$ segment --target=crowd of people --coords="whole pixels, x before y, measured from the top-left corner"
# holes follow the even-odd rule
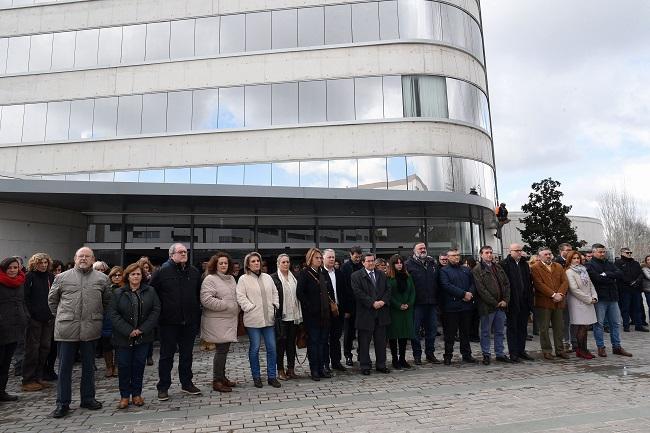
[[[72,371],[75,360],[81,361],[80,407],[95,410],[103,406],[95,398],[95,359],[98,349],[106,362],[106,377],[119,377],[119,409],[146,404],[142,396],[145,365],[153,365],[153,341],[159,339],[157,400],[168,401],[174,357],[178,351],[178,377],[182,392],[196,396],[202,392],[193,382],[193,350],[197,335],[214,349],[212,389],[230,393],[238,384],[227,377],[227,355],[243,329],[248,336],[248,356],[254,387],[263,388],[259,354],[263,339],[266,353],[266,383],[279,389],[281,381],[299,379],[295,367],[297,348],[306,346],[310,379],[316,381],[332,378],[332,370],[345,371],[354,365],[352,341],[357,340],[357,360],[361,374],[390,373],[390,369],[411,369],[405,353],[410,340],[413,364],[440,363],[434,352],[439,322],[444,332],[443,364],[452,364],[455,342],[460,341],[460,363],[516,363],[535,360],[526,350],[529,319],[532,313],[545,359],[568,358],[572,352],[582,359],[594,359],[586,340],[591,327],[599,357],[607,357],[604,333],[609,331],[612,354],[632,357],[622,346],[620,329],[649,332],[641,296],[650,305],[650,255],[640,264],[626,247],[614,263],[608,260],[606,247],[595,243],[587,254],[574,250],[570,244],[561,244],[556,258],[550,248],[541,248],[528,260],[521,245],[510,244],[508,257],[498,261],[491,246],[480,247],[480,260],[463,259],[459,251],[452,248],[433,259],[424,243],[417,243],[408,259],[396,254],[385,260],[357,247],[350,248],[348,260],[338,261],[334,250],[309,248],[302,267],[293,265],[287,253],[277,256],[277,271],[268,275],[268,266],[258,252],[248,253],[240,265],[225,252],[217,253],[206,263],[203,274],[188,262],[188,249],[178,242],[169,248],[169,260],[156,269],[146,256],[124,268],[96,261],[92,250],[84,246],[77,251],[70,269],[42,252],[32,255],[25,270],[19,257],[5,257],[0,266],[0,401],[15,401],[17,397],[6,392],[12,357],[21,363],[22,391],[35,392],[52,387],[50,382],[56,381],[56,407],[50,416],[59,418],[69,414],[72,397]],[[479,340],[482,359],[474,358],[470,342]],[[374,343],[374,362],[370,359],[370,343]],[[386,346],[390,348],[391,364],[387,362]]]

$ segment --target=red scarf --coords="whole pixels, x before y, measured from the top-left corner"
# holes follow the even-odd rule
[[[17,276],[13,278],[9,277],[5,272],[0,269],[0,284],[10,288],[16,288],[24,284],[25,280],[25,274],[21,269]]]

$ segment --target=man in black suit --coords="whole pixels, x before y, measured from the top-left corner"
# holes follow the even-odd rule
[[[330,324],[329,341],[325,348],[326,352],[323,356],[325,363],[325,369],[328,370],[331,362],[331,368],[338,371],[345,371],[346,369],[341,362],[341,344],[340,340],[343,332],[344,318],[344,311],[350,311],[348,304],[345,287],[347,283],[341,271],[335,268],[336,255],[334,249],[325,249],[323,252],[323,267],[328,277],[328,282],[331,288],[329,289],[334,295],[332,299],[337,305],[338,309],[338,315],[332,314]]]
[[[356,271],[363,268],[361,261],[362,249],[358,246],[353,246],[349,251],[350,259],[341,266],[341,270],[345,283],[345,298],[349,300],[348,308],[342,311],[344,318],[344,336],[343,349],[347,366],[353,366],[352,352],[353,346],[353,341],[356,337],[355,320],[355,304],[354,295],[351,290],[351,275]]]
[[[370,340],[374,341],[376,364],[376,371],[383,373],[390,373],[386,366],[386,330],[391,321],[389,308],[390,296],[390,291],[387,285],[387,277],[383,272],[375,270],[375,256],[371,253],[365,253],[363,257],[363,268],[353,273],[351,279],[351,286],[356,302],[356,319],[355,323],[358,335],[358,351],[361,370],[364,375],[370,375],[370,356],[369,352]]]

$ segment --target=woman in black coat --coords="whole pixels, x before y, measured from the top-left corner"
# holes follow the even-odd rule
[[[117,353],[119,386],[121,398],[117,408],[124,409],[128,407],[130,396],[134,405],[141,406],[145,403],[142,397],[143,377],[147,354],[154,337],[154,328],[157,324],[160,313],[161,306],[158,296],[152,287],[142,283],[144,271],[140,264],[134,263],[125,268],[123,276],[124,286],[116,289],[113,295],[110,308],[110,315],[113,327],[112,334],[112,343]]]

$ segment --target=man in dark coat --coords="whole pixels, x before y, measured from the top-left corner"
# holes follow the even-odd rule
[[[193,383],[192,363],[194,342],[199,329],[201,312],[199,295],[200,291],[201,277],[199,271],[188,263],[188,249],[182,244],[178,243],[172,245],[169,249],[170,259],[162,265],[160,269],[153,274],[150,283],[156,290],[161,304],[161,310],[159,322],[160,344],[158,399],[162,401],[169,399],[168,390],[171,385],[171,374],[175,352],[179,351],[179,377],[183,392],[193,395],[202,393]]]
[[[371,253],[365,253],[363,259],[363,268],[353,273],[351,279],[351,285],[356,301],[356,319],[355,324],[358,334],[358,348],[360,367],[364,375],[370,375],[370,360],[369,347],[372,339],[374,342],[376,365],[376,371],[383,373],[389,373],[386,364],[386,330],[391,321],[389,308],[390,296],[390,291],[387,285],[387,277],[383,272],[375,270],[375,256]]]
[[[521,245],[515,243],[510,245],[509,250],[509,255],[501,262],[501,266],[508,278],[510,285],[510,303],[506,312],[507,324],[507,339],[510,357],[513,362],[518,362],[522,359],[532,361],[533,359],[525,350],[528,322],[529,317],[534,305],[534,294],[529,266],[527,261],[522,258],[523,249]]]
[[[343,345],[343,350],[347,366],[353,366],[352,353],[353,342],[356,333],[355,324],[355,306],[354,295],[351,288],[351,275],[355,272],[363,268],[361,260],[362,252],[360,246],[354,246],[349,250],[350,259],[341,266],[341,272],[346,285],[342,288],[345,289],[344,298],[348,300],[343,306],[342,313],[344,318]]]
[[[330,362],[332,368],[339,371],[345,371],[346,369],[341,362],[341,346],[340,339],[343,333],[344,321],[344,315],[343,311],[351,311],[347,297],[346,279],[343,276],[342,272],[334,267],[336,259],[334,249],[326,249],[323,253],[323,267],[328,279],[329,290],[333,295],[331,299],[337,304],[338,310],[338,315],[332,314],[330,325],[329,339],[324,356],[326,370],[330,369]]]
[[[640,264],[633,257],[633,252],[628,248],[623,248],[620,250],[621,256],[614,264],[622,271],[622,278],[618,280],[619,292],[619,305],[621,312],[624,332],[629,332],[630,328],[630,319],[632,319],[636,331],[646,332],[650,331],[647,327],[643,325],[643,317],[644,317],[641,293],[642,291],[642,284],[644,277]]]

